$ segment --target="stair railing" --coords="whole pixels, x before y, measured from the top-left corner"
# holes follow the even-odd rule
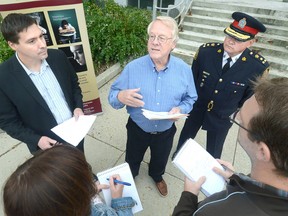
[[[178,24],[179,28],[182,24],[186,14],[191,10],[193,0],[175,0],[177,4],[173,5],[170,5],[166,8],[162,7],[162,0],[160,0],[160,7],[157,6],[158,0],[153,0],[153,20],[155,20],[157,11],[163,12],[161,11],[167,11],[167,16],[170,16],[175,19]]]

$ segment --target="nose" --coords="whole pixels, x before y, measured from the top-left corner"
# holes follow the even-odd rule
[[[74,55],[74,59],[77,60],[79,59],[79,56],[75,51]]]
[[[39,43],[38,43],[40,47],[41,48],[46,47],[46,41],[44,37],[42,37],[39,39]]]

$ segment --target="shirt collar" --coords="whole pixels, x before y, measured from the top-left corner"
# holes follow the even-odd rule
[[[232,64],[234,64],[242,54],[242,52],[237,55],[232,57],[231,56]],[[224,50],[223,57],[223,61],[226,61],[229,57],[228,53],[225,51]]]
[[[243,180],[251,183],[252,184],[269,191],[274,193],[282,197],[288,197],[288,192],[274,187],[270,185],[264,184],[266,183],[259,182],[253,179],[249,176],[245,175],[241,173],[239,173],[238,176]]]
[[[17,52],[16,53],[16,57],[18,61],[23,68],[27,74],[28,76],[32,74],[36,74],[34,73],[36,72],[32,71],[25,66],[20,59]],[[50,66],[49,65],[46,60],[45,58],[44,61],[43,59],[41,65],[40,74],[43,70],[44,72],[46,68]]]
[[[166,72],[169,67],[170,67],[171,63],[170,64],[171,60],[170,62],[171,58],[171,55],[169,55],[169,58],[165,68],[164,68],[160,71]],[[156,66],[155,65],[153,61],[149,55],[148,54],[149,57],[151,66],[154,68],[155,72],[157,72]]]

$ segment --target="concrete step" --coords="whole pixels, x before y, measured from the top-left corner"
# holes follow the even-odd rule
[[[232,18],[223,18],[213,17],[203,16],[195,14],[192,14],[192,17],[191,15],[187,15],[184,20],[183,24],[185,30],[187,23],[200,24],[214,26],[222,27],[223,31],[225,27],[230,25],[232,21]],[[288,27],[282,26],[277,26],[266,24],[265,25],[267,29],[265,33],[266,34],[282,36],[287,37],[288,33]]]
[[[270,74],[275,75],[276,74],[279,75],[288,77],[288,62],[284,60],[273,56],[269,56],[265,55],[265,57],[269,63],[270,65],[271,71],[275,72],[275,74]],[[189,50],[181,48],[178,48],[178,45],[173,51],[173,55],[174,55],[184,60],[187,64],[191,65],[193,57],[196,51],[194,50]],[[180,44],[181,42],[182,41],[177,42]],[[185,42],[186,41],[182,42],[185,43]]]
[[[231,18],[231,10],[227,10],[211,8],[205,8],[194,6],[192,6],[192,15],[194,14],[198,15],[211,17],[226,18]],[[248,14],[254,17],[258,20],[265,24],[276,25],[288,27],[288,18],[286,17],[270,15],[262,14],[250,13]],[[243,10],[243,11],[247,12],[244,10]]]
[[[213,33],[213,30],[210,34],[208,33],[202,33],[191,31],[184,31],[179,33],[181,40],[178,42],[178,46],[182,46],[183,50],[186,46],[186,49],[190,50],[192,48],[193,50],[193,47],[189,46],[190,43],[187,42],[191,41],[198,42],[202,44],[204,43],[211,42],[223,42],[225,35],[223,32],[222,35]],[[259,42],[254,43],[251,49],[256,50],[261,53],[264,57],[267,55],[276,56],[287,59],[288,57],[288,47],[277,46],[273,44],[267,43],[261,43],[261,41]],[[186,41],[182,45],[182,40]]]
[[[262,0],[240,0],[194,0],[192,5],[191,14],[187,15],[186,16],[182,25],[179,42],[173,52],[173,54],[180,57],[185,60],[188,64],[192,64],[192,58],[197,50],[203,43],[212,42],[223,42],[225,35],[223,31],[233,20],[231,14],[235,11],[242,11],[254,17],[260,21],[266,26],[267,30],[265,33],[259,33],[257,36],[257,43],[254,43],[251,49],[257,51],[269,61],[270,65],[271,76],[288,76],[288,50],[288,3],[284,3],[280,1]]]
[[[268,60],[268,57],[266,56],[269,56],[270,60],[273,56],[273,61],[279,63],[284,64],[284,68],[286,68],[288,66],[288,62],[284,57],[283,60],[284,61],[278,60],[275,59],[280,59],[276,54],[281,52],[281,51],[279,47],[275,47],[280,50],[268,50],[270,51],[265,50],[266,47],[271,45],[268,45],[255,43],[255,46],[250,47],[251,50],[257,51],[262,55]],[[187,50],[187,54],[191,51],[193,53],[197,51],[199,47],[200,46],[204,43],[200,42],[197,42],[193,40],[181,39],[180,39],[177,44],[176,48],[183,50]],[[224,40],[213,40],[209,39],[206,41],[211,42],[216,42],[214,43],[220,42],[220,43]],[[287,56],[288,54],[288,50],[286,50],[286,51],[283,55]]]
[[[184,22],[183,25],[183,32],[185,32],[189,31],[202,33],[206,34],[222,36],[223,34],[224,27],[214,26],[212,25],[194,23],[188,22]],[[276,46],[284,47],[288,47],[288,37],[286,36],[282,36],[271,34],[263,33],[259,33],[257,36],[258,42],[261,43],[265,43],[272,44]],[[226,25],[227,26],[230,24]]]
[[[267,6],[267,2],[269,4],[266,0],[266,4],[262,4],[256,1],[257,2],[254,1],[257,4],[253,4],[253,1],[247,2],[243,1],[234,1],[236,2],[230,1],[222,1],[217,0],[213,2],[213,0],[205,1],[194,0],[193,3],[193,7],[211,8],[223,10],[224,7],[226,9],[224,10],[237,11],[242,11],[246,13],[251,14],[249,13],[255,14],[270,15],[275,17],[279,16],[280,17],[287,17],[288,19],[288,12],[284,7],[288,8],[288,4],[282,4],[284,3],[278,5],[278,8],[275,7],[275,3],[274,2],[274,7],[272,6]],[[264,2],[263,0],[262,3]]]

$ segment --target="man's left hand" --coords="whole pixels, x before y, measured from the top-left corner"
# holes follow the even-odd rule
[[[181,109],[178,107],[173,107],[169,112],[168,114],[172,115],[170,114],[176,114],[181,113]],[[177,118],[170,119],[173,121],[176,121],[180,119],[181,117]]]

